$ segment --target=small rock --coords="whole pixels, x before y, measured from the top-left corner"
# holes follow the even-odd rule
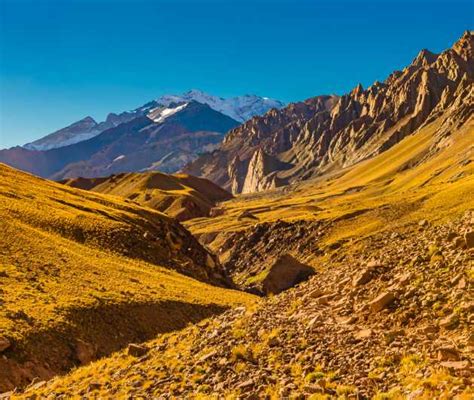
[[[219,359],[218,364],[220,366],[224,366],[228,364],[228,362],[227,358],[223,357],[224,358]]]
[[[203,355],[200,359],[199,357],[199,362],[204,362],[213,357],[217,354],[217,351],[215,350]]]
[[[353,286],[358,286],[363,285],[367,283],[371,280],[373,276],[372,269],[368,268],[367,268],[362,271],[356,276],[354,277],[353,282]]]
[[[37,390],[43,387],[47,384],[47,382],[43,380],[44,381],[40,381],[34,382],[34,380],[30,386],[28,386],[28,390]]]
[[[92,391],[100,389],[102,386],[102,384],[98,382],[92,382],[90,383],[89,383],[88,387],[88,391]]]
[[[370,329],[362,329],[354,334],[354,337],[359,340],[366,339],[372,336],[372,330]]]
[[[456,233],[452,231],[450,231],[447,236],[447,240],[450,242],[451,242],[456,238],[458,237],[457,233]]]
[[[324,291],[323,291],[320,289],[315,289],[313,290],[304,297],[307,298],[317,298],[323,295],[324,295]]]
[[[79,339],[76,343],[76,353],[77,357],[82,365],[84,365],[90,363],[95,357],[95,353],[94,348],[91,344],[86,342]]]
[[[429,224],[427,220],[425,219],[421,220],[420,220],[418,224],[421,227],[427,227]]]
[[[419,328],[417,330],[418,333],[426,335],[432,334],[436,334],[438,332],[438,328],[436,326],[432,325],[427,325],[427,326]]]
[[[386,308],[394,302],[396,298],[392,292],[384,292],[378,296],[373,300],[369,303],[370,310],[375,313],[380,311]]]
[[[467,361],[447,361],[439,363],[441,366],[449,369],[460,370],[465,370],[469,368],[469,362]]]
[[[127,354],[131,356],[138,357],[144,356],[144,355],[148,353],[149,349],[147,346],[134,344],[129,344],[129,345],[127,349]]]
[[[344,325],[348,325],[352,324],[357,321],[357,317],[354,315],[353,315],[346,318],[342,318],[339,322]]]
[[[275,347],[279,345],[279,341],[277,337],[274,336],[272,337],[268,340],[268,345],[271,347]]]
[[[451,329],[457,326],[459,320],[456,314],[453,313],[446,317],[441,320],[439,324],[442,327],[446,329]]]
[[[451,286],[455,286],[461,279],[463,275],[461,274],[456,275],[454,278],[452,278],[450,282]]]
[[[244,211],[240,213],[240,214],[237,218],[238,220],[242,220],[246,218],[251,219],[258,220],[258,218],[253,214],[249,211],[248,210],[244,210]]]
[[[367,268],[373,270],[377,268],[382,268],[383,266],[381,262],[377,260],[372,260],[367,263]]]
[[[317,299],[317,304],[324,305],[328,305],[330,300],[334,297],[333,295],[329,294],[327,295],[322,296]]]
[[[462,239],[464,238],[458,237],[456,237],[453,243],[456,248],[461,248],[461,249],[466,247],[466,241]]]
[[[317,315],[311,319],[308,324],[308,328],[310,328],[310,329],[314,327],[319,320],[320,322],[320,317],[321,316]]]
[[[237,388],[247,388],[254,385],[254,383],[253,379],[249,379],[249,380],[243,382],[237,385]]]
[[[459,361],[460,359],[460,355],[458,350],[453,347],[443,347],[438,349],[438,361]]]

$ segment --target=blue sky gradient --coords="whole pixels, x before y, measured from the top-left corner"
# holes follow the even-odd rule
[[[246,94],[257,94],[291,102],[322,94],[347,92],[360,81],[365,87],[408,64],[423,47],[438,52],[451,46],[465,30],[474,28],[474,0],[357,1],[275,0],[231,1],[193,0],[156,1],[146,0],[0,0],[0,148],[26,143],[89,115],[98,120],[103,120],[108,112],[118,112],[136,107],[165,93],[179,93],[194,88],[225,97]]]

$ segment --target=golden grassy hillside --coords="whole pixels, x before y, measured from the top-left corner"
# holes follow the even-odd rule
[[[292,395],[315,399],[348,398],[405,399],[449,398],[455,392],[460,400],[472,397],[471,363],[472,335],[469,331],[471,305],[466,297],[473,282],[472,267],[469,262],[472,252],[465,235],[472,229],[474,202],[473,123],[467,125],[442,140],[435,135],[435,123],[406,138],[386,152],[338,173],[278,191],[241,196],[221,204],[223,214],[213,218],[198,218],[186,222],[186,226],[219,254],[239,283],[257,277],[266,258],[284,251],[315,267],[316,275],[302,285],[243,310],[230,311],[182,331],[164,335],[148,343],[143,358],[122,352],[30,389],[20,399],[34,394],[41,397],[84,396],[95,398],[157,397],[164,394],[184,398],[237,398],[255,393],[274,399]]]
[[[69,186],[101,193],[119,196],[131,200],[137,204],[153,208],[181,221],[196,217],[208,217],[211,209],[217,202],[228,200],[233,197],[228,192],[206,179],[199,178],[184,174],[175,174],[171,175],[158,172],[149,172],[145,173],[126,173],[115,175],[105,178],[74,178],[61,182]]]
[[[306,220],[337,221],[341,228],[326,240],[330,241],[361,234],[367,234],[382,229],[425,218],[438,221],[458,215],[474,206],[473,192],[474,188],[474,121],[471,117],[470,122],[441,142],[435,135],[437,127],[436,122],[427,126],[417,133],[406,138],[384,153],[338,172],[278,190],[254,194],[243,195],[221,204],[224,214],[211,219],[195,219],[184,224],[196,235],[204,235],[204,242],[214,239],[216,233],[238,231],[262,222]],[[244,211],[250,212],[256,219],[241,217]],[[359,210],[359,215],[350,216]]]
[[[245,294],[208,285],[175,272],[173,268],[203,280],[212,280],[213,268],[219,273],[218,267],[207,253],[180,225],[161,213],[131,204],[117,198],[78,190],[31,176],[0,164],[0,228],[2,232],[2,243],[0,250],[0,392],[27,384],[35,377],[45,379],[117,350],[132,342],[140,342],[155,337],[157,333],[178,329],[237,304],[250,304],[254,298]]]

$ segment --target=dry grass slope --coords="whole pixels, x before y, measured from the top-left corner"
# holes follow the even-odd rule
[[[473,337],[469,333],[469,313],[473,309],[465,295],[473,282],[472,251],[463,246],[463,233],[472,228],[474,201],[473,120],[440,144],[435,135],[436,125],[428,126],[378,156],[332,176],[298,185],[286,190],[243,196],[221,204],[223,215],[213,218],[194,219],[185,224],[218,252],[229,237],[242,232],[242,251],[238,256],[256,265],[264,265],[251,259],[256,253],[274,257],[280,247],[316,268],[317,276],[295,289],[261,302],[258,308],[231,311],[177,333],[171,333],[149,343],[150,352],[141,362],[123,352],[27,392],[54,398],[70,394],[100,397],[155,396],[164,395],[185,398],[239,398],[256,392],[269,398],[304,395],[312,399],[371,397],[378,399],[402,399],[409,395],[414,399],[449,398],[455,392],[458,399],[472,398],[470,352]],[[278,237],[271,241],[266,238],[253,242],[254,232],[262,225],[271,227]],[[290,229],[288,238],[279,234],[278,225]],[[388,307],[374,301],[381,298],[394,302]],[[366,266],[375,260],[379,266],[376,272]],[[370,278],[360,278],[372,270]]]
[[[9,343],[0,360],[0,392],[27,384],[35,377],[46,379],[56,374],[68,371],[71,367],[111,353],[131,342],[139,342],[153,338],[158,333],[180,328],[237,304],[249,304],[254,300],[249,295],[208,285],[176,273],[173,269],[179,270],[202,280],[211,281],[208,255],[181,226],[163,214],[131,204],[117,198],[78,190],[31,176],[0,164],[0,221],[2,236],[0,251],[0,339]]]
[[[181,221],[197,217],[209,217],[210,210],[220,201],[228,200],[233,197],[227,192],[208,180],[184,174],[175,174],[171,175],[158,172],[149,172],[147,173],[126,173],[103,178],[81,178],[69,179],[62,182],[69,186],[101,193],[119,196],[127,199],[137,204],[155,209]]]

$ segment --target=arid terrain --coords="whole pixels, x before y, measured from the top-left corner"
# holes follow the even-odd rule
[[[0,253],[0,393],[0,399],[371,399],[473,399],[474,301],[474,69],[473,34],[468,31],[449,49],[438,55],[423,50],[408,68],[365,90],[359,86],[343,97],[318,97],[258,116],[230,131],[219,148],[190,163],[184,170],[197,175],[138,172],[52,182],[0,164],[0,227],[4,237]]]

